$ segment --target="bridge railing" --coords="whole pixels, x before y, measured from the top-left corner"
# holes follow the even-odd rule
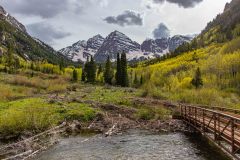
[[[225,107],[214,106],[204,105],[199,105],[187,104],[181,103],[181,105],[191,106],[195,107],[193,106],[197,107],[204,108],[217,111],[226,112],[237,114],[240,114],[240,109],[229,108]]]
[[[206,137],[222,148],[222,149],[230,154],[237,159],[240,159],[238,155],[237,155],[240,150],[240,119],[231,115],[218,111],[200,107],[189,105],[180,104],[180,110],[182,118],[190,125],[192,126],[199,131]]]

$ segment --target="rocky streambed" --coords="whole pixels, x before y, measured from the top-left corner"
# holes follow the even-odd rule
[[[180,132],[170,133],[158,133],[147,130],[132,129],[125,132],[111,136],[106,137],[101,134],[87,134],[75,136],[71,136],[60,139],[59,143],[47,150],[36,156],[34,159],[41,160],[48,160],[46,159],[57,160],[61,159],[68,160],[226,160],[226,157],[222,156],[199,137],[195,135],[186,135]]]

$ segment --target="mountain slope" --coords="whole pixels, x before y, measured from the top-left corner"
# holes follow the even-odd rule
[[[138,42],[133,41],[128,37],[124,34],[120,32],[116,31],[114,31],[108,35],[102,45],[99,49],[95,55],[95,59],[98,61],[102,62],[106,60],[108,55],[109,57],[110,55],[110,59],[115,60],[117,57],[117,53],[125,52],[127,53],[136,51],[140,51],[140,44],[136,43]]]
[[[240,0],[232,0],[231,2],[226,4],[224,11],[220,14],[212,21],[208,23],[206,27],[198,37],[192,43],[193,47],[195,48],[199,48],[205,46],[207,46],[212,43],[220,43],[228,41],[240,36]]]
[[[71,46],[64,48],[60,50],[58,51],[69,59],[76,62],[76,61],[85,62],[89,56],[94,56],[103,43],[104,42],[104,38],[100,35],[97,35],[91,38],[87,41],[81,40],[75,43]]]
[[[79,41],[71,46],[64,48],[58,51],[67,57],[71,60],[76,61],[85,62],[89,56],[93,56],[97,62],[104,62],[108,56],[108,54],[113,61],[116,59],[117,53],[126,52],[128,61],[140,61],[148,59],[156,58],[170,52],[174,51],[177,47],[183,43],[192,41],[192,37],[188,36],[184,36],[178,35],[170,38],[156,39],[157,40],[149,39],[145,40],[141,45],[134,41],[124,34],[118,31],[114,31],[108,35],[105,40],[101,35],[97,35],[87,41]]]
[[[160,55],[170,52],[173,52],[177,47],[186,42],[190,42],[193,38],[188,36],[177,35],[170,38],[165,38],[153,40],[154,39],[148,39],[143,42],[141,46],[141,50],[144,52],[148,52],[157,53]]]
[[[6,52],[9,45],[12,45],[14,49],[14,52],[24,59],[29,60],[37,61],[40,60],[47,60],[48,62],[56,64],[57,63],[61,63],[62,59],[66,61],[66,63],[71,63],[70,61],[65,58],[65,56],[61,55],[57,52],[54,49],[43,42],[37,39],[30,36],[27,32],[24,26],[13,17],[9,14],[0,6],[0,47]]]
[[[13,26],[17,28],[22,31],[22,32],[27,33],[27,31],[24,25],[19,22],[13,17],[8,13],[6,12],[2,6],[0,6],[0,14],[1,18],[6,20],[8,22]]]

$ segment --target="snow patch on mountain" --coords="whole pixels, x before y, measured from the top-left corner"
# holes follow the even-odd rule
[[[75,62],[79,61],[82,62],[86,62],[88,57],[93,56],[94,56],[97,51],[102,44],[104,40],[104,39],[101,35],[97,35],[87,40],[89,41],[82,40],[75,43],[71,46],[69,46],[60,50],[59,51],[59,52],[67,57],[71,60],[75,61]]]
[[[104,39],[101,35],[97,35],[91,38],[87,41],[80,41],[66,48],[61,49],[59,52],[66,56],[70,59],[74,61],[78,61],[85,62],[89,56],[93,56],[97,62],[103,62],[107,59],[108,55],[112,61],[115,61],[117,57],[117,53],[126,52],[128,61],[139,61],[159,57],[170,52],[174,51],[177,47],[185,42],[189,42],[194,38],[190,36],[186,36],[178,35],[168,38],[154,39],[146,39],[141,45],[134,41],[124,34],[118,31],[115,31],[111,33]]]

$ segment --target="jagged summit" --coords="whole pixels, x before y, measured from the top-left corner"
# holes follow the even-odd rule
[[[85,62],[88,56],[94,56],[95,60],[99,62],[104,62],[109,55],[113,61],[117,58],[117,53],[126,52],[128,60],[130,61],[134,60],[135,61],[158,57],[171,51],[172,51],[180,45],[185,42],[189,42],[192,38],[188,36],[184,36],[178,35],[171,38],[153,39],[146,39],[141,45],[131,39],[125,34],[115,30],[109,34],[105,39],[100,35],[95,36],[86,41],[80,41],[66,48],[60,50],[61,53],[65,55],[70,59],[74,61],[78,61]]]
[[[71,60],[75,61],[85,62],[89,56],[94,56],[98,49],[100,48],[104,41],[104,38],[99,34],[95,36],[94,36],[88,40],[87,41],[83,40],[81,40],[75,43],[71,46],[69,46],[58,51],[61,53],[66,56]]]
[[[124,52],[123,51],[127,53],[135,51],[140,51],[140,44],[139,44],[136,42],[131,40],[129,37],[122,33],[118,31],[114,31],[108,35],[102,45],[97,52],[95,56],[95,58],[96,60],[101,62],[106,60],[107,56],[109,55],[112,60],[116,59],[117,55],[117,53],[122,52]]]
[[[91,38],[87,41],[87,48],[89,48],[97,50],[100,48],[104,41],[104,37],[103,37],[99,34]]]

